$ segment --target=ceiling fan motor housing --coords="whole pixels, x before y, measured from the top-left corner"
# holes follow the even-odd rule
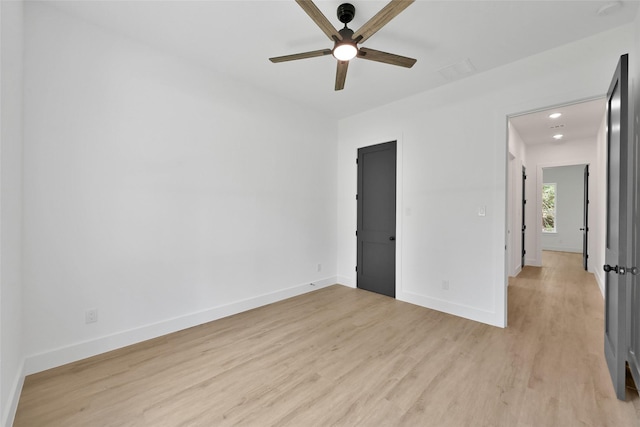
[[[347,24],[352,21],[355,15],[355,8],[352,4],[348,3],[344,3],[338,6],[337,12],[337,16],[340,21],[346,25]]]
[[[342,41],[345,42],[354,42],[353,37],[354,31],[348,28],[344,28],[340,30],[339,29],[339,33],[342,37]]]

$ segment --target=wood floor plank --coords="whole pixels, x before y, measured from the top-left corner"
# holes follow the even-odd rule
[[[542,267],[525,267],[518,277],[509,280],[509,328],[501,329],[419,307],[365,291],[337,285],[27,377],[20,399],[14,426],[354,426],[617,426],[640,426],[640,397],[630,388],[626,402],[616,400],[603,356],[603,300],[593,276],[581,269],[581,255],[545,251]]]

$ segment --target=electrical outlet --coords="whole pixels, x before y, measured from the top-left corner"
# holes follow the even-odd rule
[[[85,310],[85,323],[89,324],[90,323],[94,323],[98,321],[98,310],[95,308],[91,308],[93,309],[89,309]]]
[[[442,283],[442,289],[445,290],[449,290],[449,281],[447,280],[443,280]]]

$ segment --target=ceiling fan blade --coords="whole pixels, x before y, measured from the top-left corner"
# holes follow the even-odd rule
[[[357,57],[360,58],[389,64],[409,68],[411,68],[417,61],[416,59],[380,51],[368,48],[360,47]]]
[[[318,8],[311,0],[295,0],[300,6],[320,28],[329,38],[331,41],[342,40],[342,37],[339,33],[330,22]]]
[[[344,88],[349,61],[337,61],[337,68],[335,86],[335,91],[341,90]]]
[[[392,0],[373,17],[368,21],[358,30],[354,33],[353,38],[358,43],[362,43],[374,34],[395,17],[415,1],[416,0]]]
[[[288,55],[276,57],[269,58],[270,62],[276,63],[295,60],[310,58],[315,57],[329,55],[332,53],[332,49],[324,49],[320,50],[312,51],[301,53]]]

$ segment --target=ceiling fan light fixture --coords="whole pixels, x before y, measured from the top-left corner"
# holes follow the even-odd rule
[[[349,43],[342,43],[336,45],[333,50],[332,53],[335,58],[340,61],[348,61],[354,58],[357,54],[358,50],[355,44]]]
[[[344,88],[349,61],[355,57],[363,59],[407,68],[411,68],[415,63],[415,59],[363,47],[358,49],[358,45],[364,42],[415,1],[416,0],[392,0],[362,26],[356,33],[346,25],[355,17],[355,7],[349,3],[342,3],[337,10],[337,17],[345,26],[338,31],[315,4],[313,0],[295,0],[298,4],[333,43],[333,49],[323,49],[295,54],[269,58],[271,62],[275,63],[323,56],[331,54],[337,61],[335,87],[336,92]]]

